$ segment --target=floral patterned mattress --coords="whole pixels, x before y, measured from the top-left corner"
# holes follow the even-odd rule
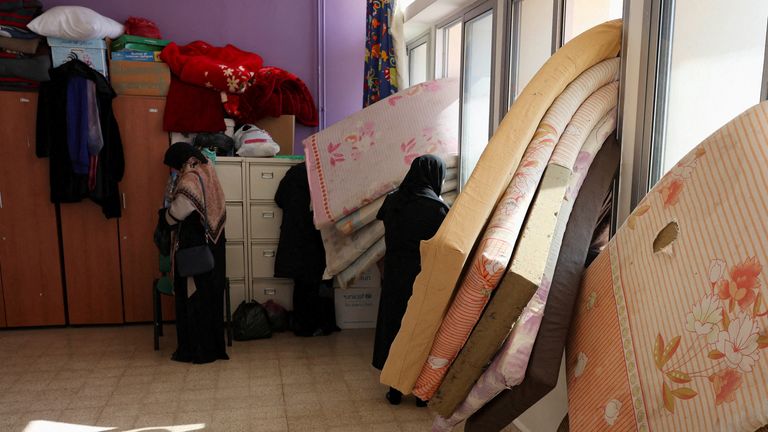
[[[657,431],[753,431],[768,424],[768,280],[763,268],[768,262],[768,131],[768,101],[750,109],[717,131],[682,159],[641,202],[597,260],[589,268],[584,279],[567,348],[567,369],[570,428],[580,431],[618,430]]]

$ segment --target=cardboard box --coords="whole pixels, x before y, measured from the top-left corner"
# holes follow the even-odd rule
[[[111,60],[116,61],[131,61],[154,62],[163,62],[160,58],[160,52],[156,51],[147,51],[125,50],[120,51],[111,51]]]
[[[364,271],[347,286],[354,288],[379,288],[381,285],[381,276],[377,265],[374,264]],[[340,287],[338,280],[334,277],[334,287]]]
[[[380,287],[369,287],[367,288],[357,288],[335,289],[335,305],[336,321],[338,326],[343,329],[352,329],[375,328],[376,324],[380,297]]]
[[[117,94],[126,95],[153,96],[163,96],[167,95],[171,77],[167,64],[160,62],[146,62],[126,61],[110,60],[111,80],[111,84]]]
[[[82,61],[105,76],[108,76],[106,42],[101,39],[96,39],[84,41],[78,41],[51,37],[47,37],[47,41],[51,49],[52,67],[57,67],[66,62],[75,59]]]
[[[291,115],[283,115],[279,117],[266,117],[256,122],[255,125],[268,132],[273,139],[280,147],[279,155],[292,155],[294,142],[295,130],[295,116]]]

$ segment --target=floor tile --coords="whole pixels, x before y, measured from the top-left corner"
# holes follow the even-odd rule
[[[200,365],[173,362],[168,359],[173,349],[173,326],[167,326],[160,352],[151,351],[152,326],[128,326],[0,332],[0,409],[0,430],[21,431],[31,420],[45,420],[93,426],[114,427],[123,430],[204,423],[206,431],[247,432],[332,431],[393,432],[430,429],[431,416],[428,410],[415,408],[413,398],[406,398],[401,406],[391,407],[384,398],[386,387],[378,383],[378,373],[370,365],[373,330],[344,331],[324,338],[298,338],[286,333],[274,335],[271,339],[236,343],[228,349],[231,361]]]

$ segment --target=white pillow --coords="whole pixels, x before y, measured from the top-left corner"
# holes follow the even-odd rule
[[[30,22],[27,26],[30,30],[43,36],[55,37],[73,40],[79,40],[102,39],[106,37],[114,39],[122,35],[124,31],[123,25],[88,8],[79,6],[57,6],[48,10]]]

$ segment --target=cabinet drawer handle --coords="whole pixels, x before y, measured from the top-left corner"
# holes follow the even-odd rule
[[[274,177],[274,173],[272,172],[262,172],[261,174],[261,178],[264,179],[273,179]]]
[[[30,101],[30,99],[24,97],[20,97],[20,99],[19,99],[21,103],[29,103]]]
[[[265,218],[274,218],[274,216],[275,216],[273,211],[270,211],[266,212],[262,212],[262,217]]]
[[[264,257],[275,257],[275,251],[273,250],[264,250],[262,254],[263,254]]]
[[[150,108],[147,110],[151,113],[157,113],[160,111],[156,108]]]

